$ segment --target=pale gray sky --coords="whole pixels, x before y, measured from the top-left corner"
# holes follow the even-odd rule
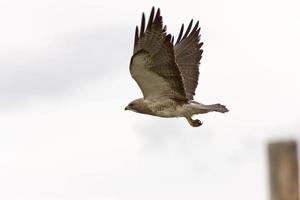
[[[279,1],[257,0],[251,1],[229,0],[220,1],[188,0],[183,2],[157,1],[78,1],[1,0],[0,5],[0,181],[0,199],[13,200],[28,200],[53,199],[57,200],[78,199],[132,200],[145,199],[195,199],[266,200],[268,195],[267,163],[265,153],[265,144],[269,139],[284,138],[299,138],[300,100],[299,66],[300,26],[300,3],[295,0]],[[201,72],[196,99],[204,103],[224,103],[231,111],[224,115],[216,113],[197,116],[205,123],[199,128],[191,128],[184,119],[163,119],[124,111],[124,107],[132,100],[142,95],[137,86],[130,76],[128,68],[133,45],[134,27],[139,24],[142,11],[148,16],[152,5],[160,8],[169,32],[177,35],[182,22],[186,23],[192,18],[200,21],[204,52],[201,67]]]

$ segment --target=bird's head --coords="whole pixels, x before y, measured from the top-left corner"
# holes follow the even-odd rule
[[[137,99],[129,103],[125,108],[125,110],[128,110],[140,113],[142,112],[144,105],[144,100],[140,98],[141,99]]]
[[[137,99],[133,101],[128,104],[125,108],[125,110],[130,110],[134,112],[139,112],[139,110],[141,103],[141,99]]]

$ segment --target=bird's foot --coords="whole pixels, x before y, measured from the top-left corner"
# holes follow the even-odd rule
[[[192,121],[192,126],[194,127],[198,127],[202,125],[202,122],[198,119]]]
[[[196,127],[198,127],[202,125],[202,122],[198,119],[193,120],[191,117],[186,117],[186,118],[191,126]]]

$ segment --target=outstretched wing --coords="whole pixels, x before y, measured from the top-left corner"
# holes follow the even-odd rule
[[[182,37],[184,30],[184,25],[182,24],[178,38],[175,45],[174,50],[176,62],[178,66],[182,76],[185,90],[187,99],[192,100],[198,83],[200,58],[201,60],[203,50],[201,48],[203,44],[202,41],[200,44],[200,28],[198,28],[199,22],[196,23],[192,31],[191,31],[193,20],[191,21],[183,37]]]
[[[137,83],[141,90],[145,99],[160,98],[174,98],[180,100],[186,100],[184,88],[181,75],[175,60],[173,46],[171,42],[171,35],[166,35],[166,27],[163,27],[162,20],[160,13],[160,9],[158,9],[155,16],[155,10],[153,6],[147,26],[145,31],[145,17],[143,13],[142,18],[140,32],[136,26],[134,46],[134,54],[131,59],[130,66],[130,72],[133,78]]]

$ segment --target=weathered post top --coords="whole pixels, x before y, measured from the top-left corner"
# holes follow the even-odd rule
[[[284,141],[282,142],[273,142],[268,145],[269,162],[270,174],[271,198],[271,200],[299,200],[299,189],[298,170],[297,147],[297,143],[294,141]]]

